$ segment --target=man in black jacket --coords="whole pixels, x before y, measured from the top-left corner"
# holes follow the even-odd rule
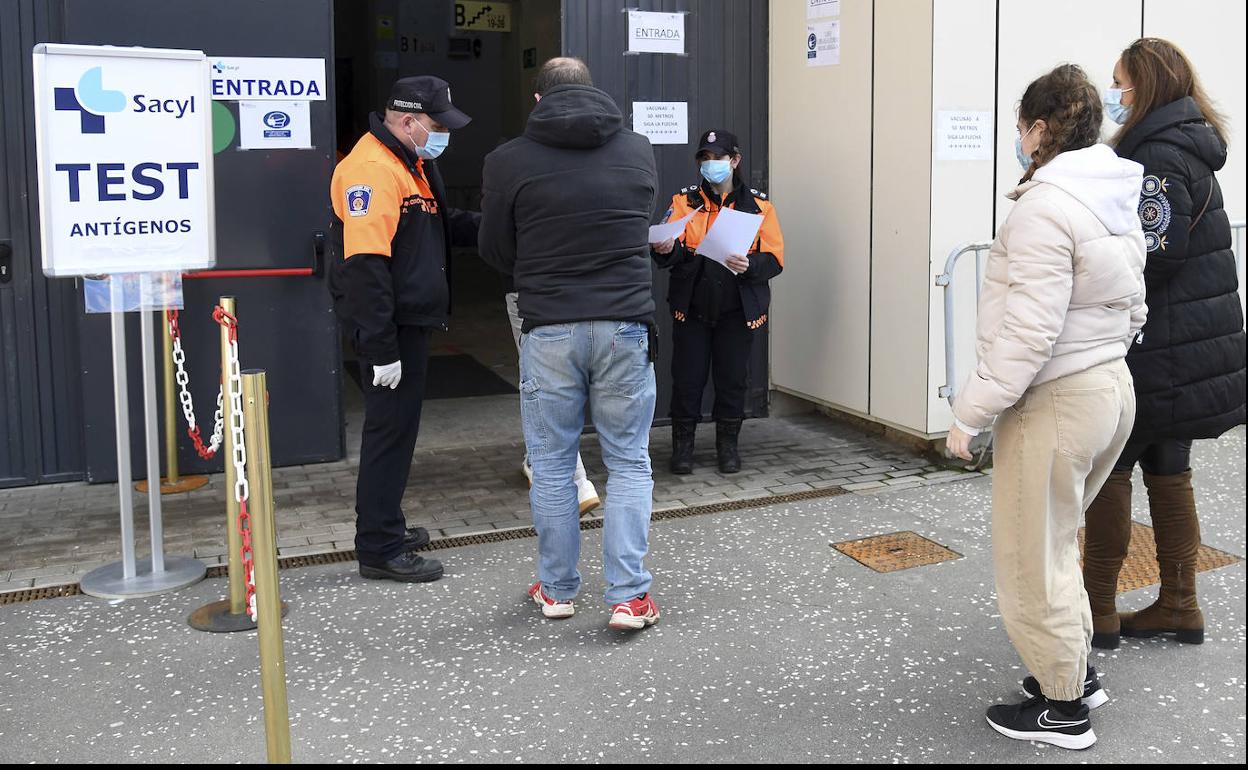
[[[589,70],[577,59],[555,59],[545,64],[537,78],[537,103],[523,135],[493,151],[485,160],[480,245],[482,259],[514,279],[524,334],[521,340],[522,419],[533,476],[531,503],[539,541],[539,579],[528,591],[547,617],[569,617],[580,583],[578,493],[573,479],[586,405],[590,410],[609,472],[604,533],[604,568],[612,628],[642,628],[658,620],[658,609],[648,593],[653,578],[644,568],[653,486],[647,442],[656,399],[650,335],[655,313],[647,232],[656,201],[657,173],[649,140],[623,127],[623,116],[608,95],[592,86]]]
[[[452,244],[475,245],[479,215],[448,208],[442,179],[434,160],[449,143],[450,131],[466,126],[471,119],[452,105],[449,86],[438,78],[423,76],[397,80],[384,113],[370,116],[370,130],[336,168],[331,185],[334,245],[341,262],[332,266],[331,279],[336,308],[360,359],[365,408],[357,497],[356,545],[362,577],[420,583],[439,579],[443,565],[412,552],[430,542],[424,528],[406,529],[401,506],[418,433],[432,329],[446,329],[450,311],[450,249]]]

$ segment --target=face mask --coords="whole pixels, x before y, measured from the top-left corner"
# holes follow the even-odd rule
[[[1024,137],[1031,132],[1035,124],[1031,127],[1027,132],[1020,136],[1016,140],[1016,156],[1020,165],[1024,170],[1029,169],[1033,162],[1031,157],[1024,153],[1022,142]]]
[[[1122,104],[1121,101],[1123,93],[1134,89],[1123,89],[1111,88],[1106,91],[1103,102],[1108,117],[1117,124],[1121,125],[1125,123],[1129,116],[1131,108]]]
[[[702,162],[700,168],[701,174],[706,180],[712,184],[720,184],[726,180],[731,176],[732,172],[731,160],[726,159],[722,160],[707,160]]]
[[[450,134],[446,132],[430,132],[417,120],[418,125],[424,130],[428,137],[425,146],[419,146],[409,132],[408,136],[413,145],[413,149],[419,158],[432,160],[440,156],[449,146]]]

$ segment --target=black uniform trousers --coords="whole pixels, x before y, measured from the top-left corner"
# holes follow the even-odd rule
[[[401,554],[406,524],[401,504],[410,471],[417,439],[424,396],[431,335],[431,329],[412,326],[398,326],[397,337],[402,367],[400,383],[394,389],[373,385],[373,365],[392,363],[360,360],[361,378],[365,400],[365,413],[356,497],[356,546],[360,564],[379,566]]]
[[[755,331],[747,327],[741,308],[723,314],[714,325],[690,316],[686,321],[673,321],[673,393],[670,416],[676,420],[698,419],[701,415],[702,399],[709,373],[713,371],[714,393],[713,418],[720,419],[744,417],[749,363]]]

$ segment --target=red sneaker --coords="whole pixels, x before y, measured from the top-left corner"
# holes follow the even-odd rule
[[[528,595],[542,610],[543,615],[548,618],[557,619],[572,617],[574,613],[574,606],[572,601],[557,601],[546,596],[539,580],[529,588]]]
[[[660,615],[658,606],[651,597],[649,593],[629,601],[614,605],[612,609],[612,616],[609,624],[610,628],[637,630],[652,625],[658,621]]]

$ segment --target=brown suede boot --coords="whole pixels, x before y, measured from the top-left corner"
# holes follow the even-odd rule
[[[1148,492],[1161,577],[1161,586],[1158,599],[1143,611],[1120,614],[1121,633],[1129,637],[1146,638],[1173,632],[1180,643],[1203,644],[1204,619],[1196,598],[1196,558],[1200,543],[1200,532],[1189,470],[1181,474],[1164,476],[1143,475]]]
[[[1119,572],[1128,552],[1131,534],[1132,471],[1113,471],[1110,476],[1085,514],[1085,549],[1083,567],[1083,582],[1088,595],[1093,622],[1092,646],[1104,649],[1117,649],[1120,639],[1119,616],[1115,605]]]

